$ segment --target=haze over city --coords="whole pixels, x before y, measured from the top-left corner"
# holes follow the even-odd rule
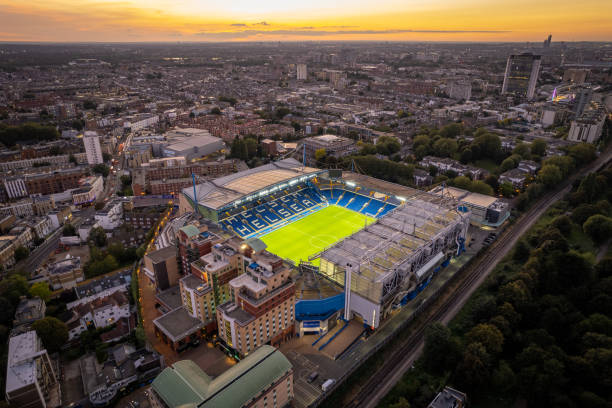
[[[535,41],[549,32],[555,32],[556,39],[563,41],[605,41],[612,38],[612,3],[604,0],[584,0],[578,4],[571,0],[547,1],[511,0],[486,1],[482,0],[440,0],[324,1],[286,1],[272,0],[264,1],[236,0],[228,2],[191,0],[55,0],[43,1],[0,0],[0,41],[67,42],[93,41],[97,42],[208,41],[356,41]]]

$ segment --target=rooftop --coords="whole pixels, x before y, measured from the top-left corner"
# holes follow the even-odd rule
[[[203,324],[200,320],[191,316],[184,307],[179,307],[162,316],[157,318],[153,321],[156,326],[173,341],[178,341],[190,334],[200,330]]]
[[[172,245],[155,251],[148,252],[146,256],[154,263],[163,262],[177,255],[177,251],[176,247]]]
[[[180,293],[180,289],[178,285],[175,285],[161,292],[156,295],[156,299],[158,300],[166,306],[171,310],[174,310],[182,305],[181,300]]]
[[[10,392],[21,388],[35,382],[37,375],[37,367],[34,359],[39,350],[39,341],[35,331],[32,330],[16,336],[9,338],[9,348],[7,364],[6,392]]]
[[[152,387],[170,408],[182,407],[223,408],[245,406],[271,384],[279,380],[293,369],[288,359],[279,351],[273,347],[264,345],[217,377],[212,379],[205,373],[191,360],[183,360],[164,370],[153,382]]]
[[[257,196],[253,194],[272,186],[272,190],[258,193],[263,195],[281,188],[285,188],[292,179],[300,178],[301,179],[319,172],[317,168],[305,167],[295,159],[289,158],[219,178],[196,186],[197,201],[201,205],[216,210],[243,198],[249,200]],[[193,187],[184,188],[182,192],[193,203]]]

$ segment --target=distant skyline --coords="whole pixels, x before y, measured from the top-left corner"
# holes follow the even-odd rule
[[[38,1],[0,0],[0,41],[67,42],[115,42],[192,41],[212,42],[227,41],[300,41],[341,40],[402,41],[542,41],[552,32],[554,41],[612,41],[612,1],[608,0],[528,0],[382,0],[376,1],[354,0],[304,0],[300,1],[282,0],[232,0],[227,2],[206,0],[54,0]]]

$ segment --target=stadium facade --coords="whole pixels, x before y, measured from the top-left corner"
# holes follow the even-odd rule
[[[402,304],[415,296],[427,285],[437,271],[448,264],[452,256],[462,252],[469,223],[469,208],[458,205],[457,200],[357,174],[331,170],[322,170],[305,166],[293,159],[286,159],[184,189],[179,200],[180,214],[193,211],[197,207],[199,213],[225,230],[243,239],[262,238],[265,242],[265,235],[318,212],[330,206],[342,207],[361,214],[370,221],[356,231],[331,242],[311,253],[304,253],[299,260],[286,260],[301,270],[313,271],[343,291],[344,302],[333,299],[310,300],[303,305],[296,303],[296,321],[300,323],[300,333],[323,326],[325,319],[342,314],[345,320],[356,318],[374,330],[395,305]],[[308,241],[309,237],[300,236],[287,239]]]

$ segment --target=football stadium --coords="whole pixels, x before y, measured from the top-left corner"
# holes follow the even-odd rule
[[[180,214],[196,210],[204,217],[217,224],[229,234],[234,234],[246,240],[259,239],[266,244],[267,250],[283,258],[301,272],[307,271],[337,287],[341,293],[332,299],[319,299],[296,308],[296,320],[308,321],[305,330],[343,310],[345,321],[356,317],[368,327],[375,328],[394,305],[403,304],[417,295],[439,269],[447,265],[451,257],[462,251],[469,222],[469,209],[459,206],[452,197],[437,195],[373,178],[365,175],[337,170],[324,170],[305,166],[295,159],[289,158],[185,188],[178,199]]]

